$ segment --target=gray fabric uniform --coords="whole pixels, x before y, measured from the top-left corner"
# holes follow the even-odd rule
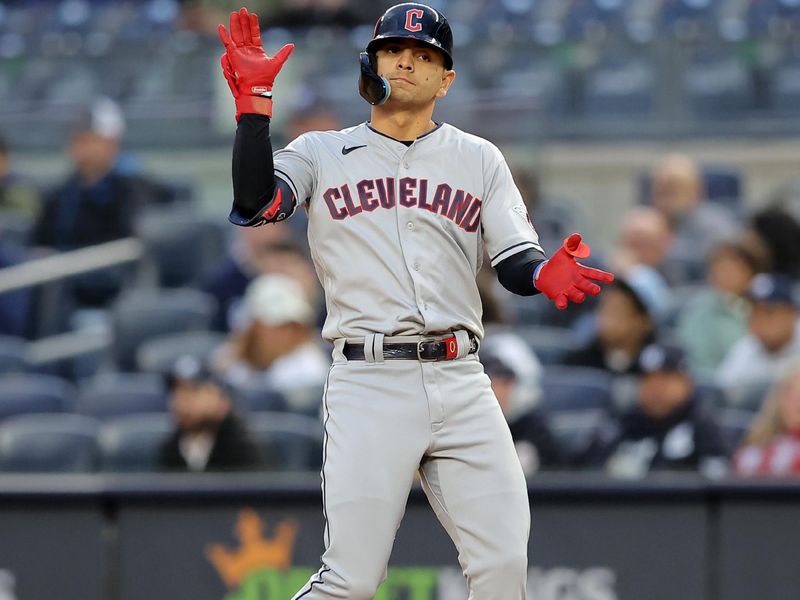
[[[384,577],[393,542],[416,472],[438,517],[456,545],[473,600],[512,600],[525,598],[529,512],[526,483],[507,426],[476,354],[469,354],[468,333],[482,339],[481,306],[475,277],[486,249],[493,265],[520,251],[541,246],[503,156],[492,143],[444,124],[407,146],[362,124],[345,130],[306,133],[274,155],[275,173],[289,184],[308,212],[308,239],[315,267],[325,292],[328,313],[322,336],[334,344],[333,362],[323,395],[325,436],[322,478],[326,547],[320,571],[293,597],[297,600],[369,600]],[[383,343],[453,335],[458,340],[458,359],[433,363],[410,360],[383,360]],[[365,344],[366,361],[348,361],[343,355],[344,342]]]

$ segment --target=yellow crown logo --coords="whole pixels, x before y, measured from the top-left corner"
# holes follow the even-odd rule
[[[231,550],[220,544],[212,544],[206,549],[206,554],[229,589],[237,588],[247,575],[257,570],[267,568],[285,570],[290,567],[293,548],[298,528],[297,523],[289,519],[281,521],[275,528],[275,535],[270,539],[263,537],[264,523],[254,509],[246,508],[240,512],[234,531],[240,542],[239,550]]]

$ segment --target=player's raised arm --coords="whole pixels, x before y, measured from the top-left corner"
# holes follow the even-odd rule
[[[222,70],[236,102],[237,133],[233,151],[232,170],[234,198],[229,220],[236,225],[253,226],[280,221],[290,217],[296,206],[295,196],[290,186],[283,179],[275,177],[269,129],[270,118],[272,114],[272,91],[275,79],[294,48],[293,44],[284,45],[272,58],[264,52],[257,15],[243,8],[230,14],[229,31],[222,23],[218,27],[219,36],[225,47],[225,52],[221,57]]]

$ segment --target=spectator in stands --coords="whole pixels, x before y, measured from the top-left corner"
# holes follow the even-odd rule
[[[611,475],[621,477],[640,477],[652,471],[663,470],[700,470],[709,475],[719,475],[725,471],[726,452],[720,431],[711,417],[703,410],[698,401],[694,381],[689,371],[685,353],[678,345],[656,343],[647,346],[640,355],[638,363],[642,375],[637,394],[636,404],[618,417],[610,417],[599,428],[579,464],[601,468]]]
[[[160,469],[174,471],[226,471],[258,469],[264,464],[260,449],[251,439],[244,423],[234,412],[231,392],[226,385],[218,380],[207,367],[195,357],[187,355],[177,359],[167,378],[169,393],[169,407],[174,419],[176,428],[160,449],[159,462]]]
[[[288,399],[290,409],[302,412],[313,412],[319,405],[323,386],[330,366],[330,360],[318,343],[319,334],[314,325],[316,311],[302,285],[287,275],[273,273],[257,277],[248,287],[244,301],[244,308],[249,321],[243,329],[234,333],[229,341],[216,353],[214,364],[230,384],[243,390],[263,388],[280,392]],[[291,393],[300,389],[318,389],[320,393],[304,396]]]
[[[734,457],[734,470],[741,475],[771,475],[775,476],[800,475],[800,361],[796,360],[790,363],[771,389],[744,441],[743,445]]]
[[[757,274],[768,270],[768,252],[756,239],[724,242],[715,247],[710,256],[707,279],[708,286],[680,312],[677,322],[677,335],[687,351],[691,368],[696,375],[711,379],[732,346],[747,333],[749,306],[746,296],[753,278]]]
[[[130,236],[133,232],[134,218],[149,201],[150,186],[143,186],[140,178],[119,172],[115,168],[125,127],[124,117],[118,105],[108,98],[100,98],[91,104],[74,127],[69,143],[69,156],[74,169],[66,180],[45,195],[43,207],[33,233],[34,243],[60,251],[68,251]],[[116,295],[128,270],[114,269],[90,273],[80,278],[75,284],[75,299],[79,305],[101,306]]]
[[[769,249],[773,272],[783,274],[796,279],[800,279],[800,223],[788,210],[778,207],[768,207],[753,214],[750,218],[746,234],[763,244]]]
[[[490,379],[492,388],[509,426],[521,464],[526,475],[530,476],[539,470],[557,467],[562,464],[561,451],[549,428],[545,417],[537,407],[542,392],[540,385],[542,366],[534,354],[521,339],[512,332],[488,334],[479,351],[485,371]]]
[[[8,335],[22,337],[26,337],[29,332],[29,321],[32,305],[31,288],[21,288],[19,289],[0,293],[0,335]],[[28,257],[26,250],[15,243],[5,239],[0,232],[0,270],[5,268],[14,266],[25,261]]]
[[[630,269],[638,265],[645,265],[661,273],[673,242],[674,237],[668,221],[662,212],[650,206],[637,206],[625,213],[618,235],[617,243],[612,255],[612,268],[615,273],[626,273]]]
[[[650,204],[665,215],[673,232],[674,237],[664,268],[670,283],[684,283],[702,278],[702,268],[711,249],[719,242],[736,236],[739,226],[734,216],[722,206],[705,200],[705,191],[701,172],[697,164],[688,156],[681,154],[670,154],[660,161],[653,170]]]
[[[769,384],[775,381],[780,370],[800,354],[800,326],[798,322],[798,310],[794,281],[784,275],[762,273],[753,278],[748,293],[752,306],[748,324],[749,333],[738,341],[730,350],[716,372],[717,383],[725,389],[729,399],[736,403],[742,389],[761,384]]]
[[[0,215],[3,219],[14,217],[26,220],[32,224],[38,215],[41,207],[39,195],[35,187],[16,174],[11,171],[10,148],[4,137],[0,134]]]
[[[595,329],[593,336],[585,346],[567,354],[563,362],[568,365],[590,367],[607,370],[614,374],[639,374],[638,358],[642,349],[655,338],[658,323],[668,309],[668,301],[660,296],[661,289],[646,276],[639,278],[618,278],[607,288],[600,300],[594,325]]]
[[[253,228],[236,228],[235,237],[227,253],[211,271],[201,287],[217,299],[217,311],[213,324],[214,329],[221,331],[229,331],[234,327],[235,312],[239,305],[249,283],[256,277],[282,265],[287,266],[297,260],[305,260],[302,252],[292,246],[290,229],[283,223],[278,223],[273,226]]]

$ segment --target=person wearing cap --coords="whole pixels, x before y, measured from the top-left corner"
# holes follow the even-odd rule
[[[655,337],[658,323],[667,311],[668,303],[661,294],[661,288],[647,277],[648,271],[644,268],[637,271],[642,277],[619,277],[609,286],[601,299],[597,310],[593,337],[582,347],[568,353],[563,360],[566,365],[590,367],[605,370],[616,375],[634,375],[640,372],[637,360],[640,352]]]
[[[316,340],[318,335],[314,326],[316,311],[302,285],[290,276],[274,273],[258,276],[248,287],[243,302],[244,317],[248,322],[241,331],[235,332],[218,354],[215,360],[225,379],[235,387],[244,389],[263,388],[281,392],[289,403],[289,408],[302,412],[317,412],[321,398],[321,393],[331,362]],[[320,394],[292,394],[293,391],[319,388]]]
[[[539,470],[559,467],[563,461],[562,452],[548,425],[547,421],[538,406],[542,392],[540,381],[543,369],[537,357],[520,337],[511,332],[497,332],[488,334],[481,348],[480,354],[484,369],[490,380],[492,389],[509,426],[519,458],[526,476],[530,476]]]
[[[715,376],[716,381],[726,392],[728,400],[735,405],[752,400],[748,391],[761,389],[765,392],[768,385],[776,380],[779,373],[787,364],[800,355],[800,331],[795,282],[788,276],[776,273],[762,273],[753,278],[748,292],[751,308],[748,324],[749,332],[732,347],[717,370]]]
[[[250,470],[263,467],[264,462],[260,449],[251,438],[243,421],[233,410],[233,402],[229,388],[217,378],[207,366],[194,356],[184,355],[176,361],[167,376],[167,385],[169,392],[169,408],[175,423],[175,429],[160,448],[158,463],[161,470],[191,472]]]
[[[707,275],[707,285],[683,307],[677,317],[676,332],[679,340],[687,351],[693,373],[707,379],[712,379],[715,372],[733,345],[746,334],[749,314],[747,295],[752,280],[759,273],[767,270],[769,255],[767,249],[756,240],[744,239],[719,244],[713,249],[709,259]]]
[[[577,461],[579,465],[603,469],[612,476],[625,477],[641,477],[652,471],[669,470],[698,470],[709,475],[719,475],[725,472],[727,453],[720,430],[711,416],[700,404],[694,381],[689,371],[686,355],[682,348],[674,344],[652,343],[641,352],[638,362],[641,375],[635,405],[618,416],[609,416],[598,428],[587,450]]]
[[[67,149],[73,170],[66,179],[45,194],[42,209],[33,229],[32,240],[34,244],[58,251],[68,251],[132,236],[135,217],[148,202],[155,201],[151,188],[144,184],[140,177],[120,172],[116,166],[125,129],[125,121],[121,108],[110,98],[98,98],[86,107],[72,128]],[[75,288],[75,299],[79,305],[100,306],[115,296],[123,282],[127,269],[107,269],[78,277]]]

